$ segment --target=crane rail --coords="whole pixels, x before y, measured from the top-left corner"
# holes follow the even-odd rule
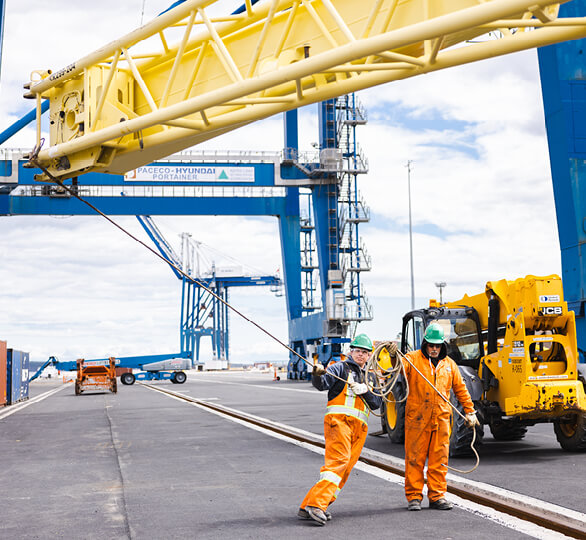
[[[448,492],[461,498],[537,525],[557,533],[565,535],[571,538],[586,539],[586,523],[561,514],[555,514],[541,507],[533,506],[521,501],[504,500],[500,497],[487,491],[482,491],[477,488],[463,485],[454,485],[454,482],[448,481]],[[142,386],[187,402],[195,404],[221,414],[264,429],[296,441],[324,449],[325,445],[321,438],[306,433],[260,417],[248,414],[244,412],[183,395],[152,384],[141,383]],[[359,461],[383,471],[404,477],[404,469],[382,459],[361,455]]]

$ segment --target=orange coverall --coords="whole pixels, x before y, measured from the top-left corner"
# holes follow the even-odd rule
[[[446,476],[449,450],[450,424],[452,409],[405,359],[403,361],[409,385],[409,395],[406,402],[405,421],[405,492],[407,500],[422,499],[422,492],[424,484],[424,467],[427,458],[428,464],[427,474],[428,496],[430,501],[436,501],[444,496],[447,488]],[[420,349],[406,355],[422,374],[449,400],[451,389],[467,413],[474,412],[474,406],[456,363],[446,355],[445,343],[441,348],[440,359],[435,368],[429,358]]]
[[[312,378],[312,383],[320,390],[329,389],[329,399],[324,420],[325,454],[325,464],[321,467],[319,480],[309,491],[302,502],[300,508],[308,506],[317,507],[325,511],[336,499],[347,480],[359,457],[367,436],[369,409],[365,403],[372,409],[380,408],[381,398],[369,392],[360,397],[355,395],[347,384],[332,377],[328,372],[334,372],[339,377],[346,380],[348,371],[352,372],[356,381],[360,382],[364,381],[364,373],[350,356],[345,362],[340,362],[330,367],[325,375]]]

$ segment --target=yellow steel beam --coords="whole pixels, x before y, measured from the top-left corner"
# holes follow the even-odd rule
[[[360,0],[262,0],[253,5],[247,0],[243,14],[215,19],[208,16],[208,8],[218,0],[188,0],[147,24],[60,70],[28,84],[27,98],[49,97],[51,122],[50,147],[39,151],[37,160],[54,175],[65,179],[92,170],[121,173],[273,114],[377,85],[503,54],[586,36],[586,18],[559,19],[559,1],[539,0]],[[482,40],[473,39],[496,29],[496,39]]]

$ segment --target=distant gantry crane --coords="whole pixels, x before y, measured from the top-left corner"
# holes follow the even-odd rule
[[[229,289],[235,287],[268,286],[272,292],[278,296],[283,296],[283,283],[278,275],[242,275],[243,266],[239,264],[230,268],[226,266],[216,267],[216,260],[209,257],[211,250],[201,242],[193,240],[189,233],[181,233],[182,242],[181,255],[178,255],[171,245],[164,237],[151,216],[136,216],[139,222],[165,259],[182,270],[184,275],[171,266],[171,270],[182,283],[181,320],[181,353],[192,360],[192,367],[204,367],[208,369],[225,369],[230,365],[229,346],[229,313],[226,305],[229,301]],[[200,362],[200,342],[202,337],[211,337],[213,358]],[[184,274],[195,279],[190,281]]]

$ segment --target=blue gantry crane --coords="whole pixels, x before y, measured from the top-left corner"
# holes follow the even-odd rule
[[[358,234],[359,225],[369,220],[369,212],[358,191],[358,178],[369,169],[356,140],[356,127],[366,122],[366,114],[354,95],[322,103],[318,106],[319,126],[319,144],[316,152],[304,153],[298,150],[297,110],[285,114],[285,148],[282,153],[260,152],[183,152],[130,172],[126,176],[90,173],[68,181],[77,193],[109,215],[204,215],[277,216],[279,223],[284,288],[289,327],[289,345],[300,355],[326,363],[341,358],[343,344],[349,341],[353,327],[359,322],[373,317],[359,276],[370,269],[370,259]],[[34,169],[25,168],[23,156],[15,151],[3,150],[4,196],[0,196],[0,215],[89,215],[91,210],[57,185],[34,181]],[[206,297],[205,290],[183,283],[181,350],[172,356],[198,361],[199,342],[203,336],[211,337],[216,358],[228,360],[228,322],[225,308]],[[220,298],[227,299],[229,287],[252,285],[254,280],[215,275],[207,278]],[[308,376],[306,364],[290,352],[288,377],[299,380]],[[179,262],[178,256],[167,248],[153,227],[146,230],[167,259]],[[276,277],[257,275],[257,280],[278,288]],[[211,313],[213,321],[212,328],[202,323]],[[152,362],[165,360],[158,356],[148,358]]]
[[[586,361],[586,251],[586,98],[586,40],[582,39],[539,48],[538,54],[552,177],[561,252],[562,274],[565,299],[576,315],[578,348],[582,362]],[[567,17],[583,17],[586,12],[586,0],[576,0],[560,6],[560,15]]]
[[[229,346],[229,290],[234,287],[266,286],[277,295],[282,295],[283,283],[278,275],[242,275],[232,269],[218,268],[215,261],[205,255],[205,246],[200,242],[194,241],[189,233],[183,233],[181,255],[176,252],[157,226],[151,216],[137,216],[138,220],[163,257],[170,263],[170,268],[182,284],[181,317],[180,329],[181,333],[181,353],[191,359],[192,367],[202,367],[200,360],[200,343],[202,337],[210,337],[212,346],[213,358],[205,363],[205,368],[222,369],[228,368],[230,363]]]
[[[285,114],[285,147],[282,168],[284,175],[301,177],[300,202],[303,210],[300,223],[302,271],[302,316],[289,321],[290,346],[304,357],[308,357],[325,364],[341,359],[343,344],[349,341],[358,322],[372,319],[372,312],[360,277],[362,272],[371,270],[371,262],[359,234],[359,225],[370,220],[369,210],[361,196],[358,187],[358,176],[368,172],[368,164],[357,142],[356,127],[367,123],[366,112],[353,94],[319,103],[318,108],[319,140],[317,156],[312,159],[298,151],[297,115],[295,111]],[[288,369],[288,378],[304,378],[308,376],[306,363],[291,354]]]

